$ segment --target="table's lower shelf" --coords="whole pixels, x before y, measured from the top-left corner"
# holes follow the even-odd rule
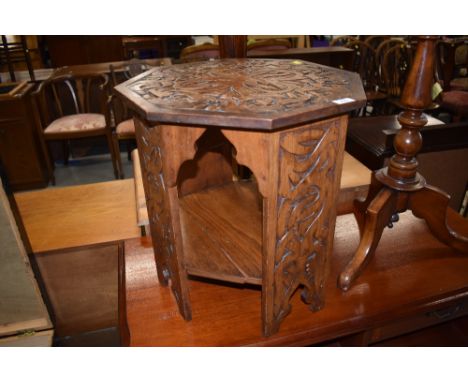
[[[180,201],[180,217],[182,233],[185,264],[188,273],[192,275],[239,283],[261,284],[262,276],[262,198],[258,192],[256,184],[252,182],[234,182],[227,185],[209,189],[183,197]]]

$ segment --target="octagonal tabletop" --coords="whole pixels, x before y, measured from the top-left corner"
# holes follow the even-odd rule
[[[184,64],[155,68],[119,85],[115,89],[135,111],[150,122],[216,126],[250,129],[273,130],[348,112],[363,107],[367,100],[358,74],[299,60],[259,59],[224,59]]]

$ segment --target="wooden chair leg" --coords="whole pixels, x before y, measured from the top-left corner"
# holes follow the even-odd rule
[[[55,185],[54,166],[52,159],[52,158],[49,147],[46,140],[42,137],[39,140],[43,155],[46,163],[47,171],[48,182],[49,182],[53,185]]]
[[[62,143],[62,149],[63,155],[64,165],[68,166],[69,162],[70,149],[69,148],[69,141],[67,140],[63,140]]]
[[[128,161],[131,161],[131,150],[132,152],[131,140],[127,140],[126,142],[127,156]]]
[[[121,171],[120,156],[120,152],[121,151],[117,150],[113,137],[115,135],[110,131],[106,131],[106,137],[108,145],[108,146],[111,156],[112,163],[114,171],[114,175],[116,179],[123,178],[123,173],[122,175],[120,169]]]
[[[123,167],[121,159],[120,149],[119,140],[115,131],[112,134],[112,138],[115,155],[115,159],[118,171],[118,175],[119,179],[124,179],[124,174]]]

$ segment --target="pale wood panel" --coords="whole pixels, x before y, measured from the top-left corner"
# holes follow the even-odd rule
[[[262,200],[255,183],[251,182],[235,182],[228,185],[213,188],[186,196],[180,200],[180,217],[187,273],[191,274],[236,282],[241,282],[261,284],[262,272]]]
[[[0,335],[7,335],[26,330],[40,330],[52,328],[47,311],[43,302],[31,269],[28,258],[6,196],[0,181]]]
[[[147,213],[146,200],[143,185],[141,168],[140,161],[137,148],[132,151],[132,158],[134,177],[135,201],[136,205],[137,221],[138,226],[145,226],[149,224],[148,211]]]
[[[341,177],[341,183],[340,188],[343,189],[354,187],[369,185],[371,176],[371,170],[370,170],[355,158],[345,151],[344,155],[342,176]]]
[[[39,332],[29,335],[22,335],[9,337],[0,339],[0,347],[41,347],[52,346],[53,330],[47,330]]]
[[[126,179],[85,185],[51,189],[14,194],[34,252],[38,252],[120,240],[137,237],[141,234],[137,222],[135,203],[134,179]]]

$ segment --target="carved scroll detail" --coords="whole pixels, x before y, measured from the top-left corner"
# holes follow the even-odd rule
[[[183,295],[185,294],[182,288],[179,271],[178,263],[177,265],[175,239],[171,219],[167,188],[163,172],[162,152],[161,143],[161,129],[159,126],[153,127],[146,126],[137,119],[135,125],[136,125],[139,154],[142,166],[143,182],[145,190],[146,200],[153,244],[157,266],[159,280],[162,285],[167,285],[170,279],[172,289],[182,314],[186,319],[190,319],[191,314],[187,299]]]
[[[336,191],[334,182],[335,176],[337,151],[340,137],[339,127],[325,123],[281,134],[280,140],[280,163],[279,171],[276,250],[274,270],[275,287],[274,292],[274,316],[276,325],[290,312],[289,299],[299,286],[303,286],[302,298],[314,310],[320,309],[322,304],[321,294],[325,275],[325,265],[329,244],[329,232],[333,227],[332,214]]]

